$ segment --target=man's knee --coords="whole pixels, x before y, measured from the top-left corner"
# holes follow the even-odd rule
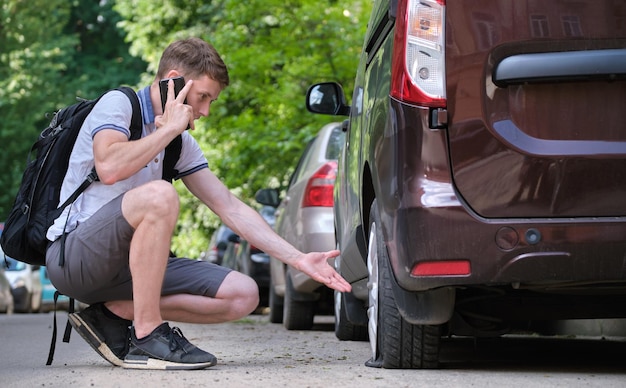
[[[174,188],[172,184],[162,180],[156,180],[158,181],[153,181],[147,184],[147,195],[144,197],[150,207],[157,209],[168,211],[175,210],[178,214],[179,204],[179,198],[175,188]]]
[[[174,187],[166,181],[159,180],[153,181],[133,189],[124,194],[122,202],[122,211],[125,219],[135,228],[145,222],[167,222],[173,225],[177,222],[179,207],[179,200],[178,195]]]
[[[124,198],[124,206],[130,206],[136,210],[163,216],[170,214],[177,217],[179,209],[179,198],[175,188],[168,182],[161,180],[156,180],[148,183],[132,190],[127,193]]]
[[[231,307],[232,307],[230,319],[237,319],[250,314],[258,307],[259,301],[259,290],[257,284],[252,278],[234,271],[229,273],[220,287],[216,296],[219,298],[223,298],[231,300]]]

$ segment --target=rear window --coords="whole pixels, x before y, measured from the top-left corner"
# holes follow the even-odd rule
[[[339,125],[332,131],[329,137],[328,144],[326,152],[326,159],[331,160],[336,160],[338,159],[345,140],[345,133]]]

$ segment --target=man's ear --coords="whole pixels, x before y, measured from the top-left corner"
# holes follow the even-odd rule
[[[174,69],[172,69],[167,72],[164,78],[174,78],[180,76],[181,76],[181,74],[178,70]]]

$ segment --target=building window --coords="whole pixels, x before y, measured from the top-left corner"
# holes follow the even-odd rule
[[[547,16],[543,15],[530,15],[530,24],[532,36],[540,38],[549,36],[549,26]]]
[[[496,45],[500,41],[499,31],[497,28],[496,19],[493,15],[486,13],[476,12],[473,14],[474,22],[474,26],[477,37],[477,47],[482,50],[487,50]]]
[[[580,24],[580,20],[578,16],[562,16],[561,20],[562,20],[563,29],[565,37],[582,37],[582,29]]]

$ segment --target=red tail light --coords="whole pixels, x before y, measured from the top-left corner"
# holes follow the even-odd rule
[[[337,169],[337,161],[332,161],[328,162],[318,169],[314,175],[308,181],[303,199],[302,207],[333,207],[333,192]]]
[[[392,66],[392,75],[391,96],[402,101],[430,107],[446,107],[445,80],[445,0],[405,0],[399,2],[397,15]]]

